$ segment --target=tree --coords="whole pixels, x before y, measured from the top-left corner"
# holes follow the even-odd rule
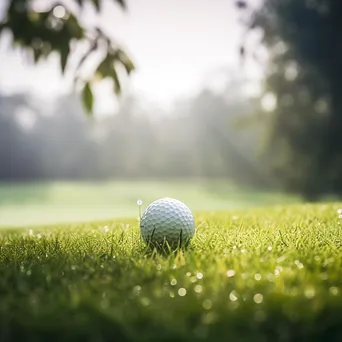
[[[248,25],[251,30],[262,30],[262,43],[269,50],[269,61],[268,70],[265,80],[265,92],[271,92],[277,98],[277,108],[266,116],[272,130],[269,136],[268,152],[275,156],[274,161],[275,171],[286,188],[300,192],[306,199],[315,200],[327,192],[342,196],[342,51],[342,42],[340,38],[342,31],[342,2],[334,0],[265,0],[260,8],[252,11]],[[237,5],[245,11],[248,7],[247,1],[238,1]]]
[[[134,70],[134,65],[127,55],[100,27],[83,25],[80,20],[80,11],[87,3],[91,3],[99,14],[105,0],[70,0],[62,2],[54,1],[46,1],[43,8],[38,8],[35,0],[8,0],[8,4],[3,21],[0,24],[0,37],[6,30],[10,31],[13,37],[13,45],[19,45],[31,53],[36,63],[42,58],[47,58],[52,52],[57,52],[60,57],[60,64],[62,72],[66,71],[72,51],[72,42],[87,42],[88,49],[80,59],[74,75],[75,85],[81,86],[83,102],[88,112],[92,113],[93,105],[92,83],[96,80],[108,77],[113,81],[113,90],[118,94],[121,90],[121,85],[118,68],[122,67],[128,75]],[[105,51],[104,56],[97,66],[94,77],[84,79],[82,69],[89,57],[99,51]],[[120,5],[125,10],[125,0],[112,0]]]

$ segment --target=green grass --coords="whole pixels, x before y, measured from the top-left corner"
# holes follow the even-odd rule
[[[2,230],[0,234],[0,341],[193,341],[342,341],[342,220],[339,216],[342,203],[333,204],[287,206],[200,213],[196,214],[197,232],[189,250],[166,256],[150,253],[139,238],[138,221],[133,219],[40,228]]]
[[[12,184],[0,184],[0,226],[18,226],[37,225],[74,222],[138,216],[137,199],[143,199],[144,205],[160,197],[174,197],[183,201],[193,210],[219,210],[248,207],[257,205],[282,204],[299,200],[291,196],[287,196],[277,193],[262,192],[249,189],[244,189],[222,181],[118,181],[114,182],[56,182]]]

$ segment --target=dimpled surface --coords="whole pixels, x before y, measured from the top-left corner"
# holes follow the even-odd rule
[[[179,241],[180,237],[183,241],[190,240],[193,236],[195,232],[195,225],[193,216],[189,208],[185,204],[178,200],[170,198],[162,198],[151,203],[145,210],[141,218],[140,227],[142,237],[146,241],[161,243],[165,240],[169,243],[175,243]]]

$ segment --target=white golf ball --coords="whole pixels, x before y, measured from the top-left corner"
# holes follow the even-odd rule
[[[180,243],[182,246],[187,244],[193,236],[195,232],[195,227],[194,218],[189,208],[185,204],[178,200],[170,198],[162,198],[151,203],[145,210],[141,218],[140,225],[141,235],[146,242],[150,242],[160,244],[164,243],[166,241],[169,245],[173,246]]]

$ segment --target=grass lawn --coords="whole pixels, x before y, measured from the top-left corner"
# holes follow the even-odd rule
[[[197,231],[189,250],[166,256],[150,253],[140,239],[137,220],[131,219],[93,223],[4,230],[0,231],[0,341],[179,341],[342,341],[342,203],[325,205],[297,205],[262,208],[233,209],[219,212],[197,212],[196,217]]]
[[[152,201],[162,197],[173,197],[184,201],[193,211],[202,210],[219,210],[248,207],[258,205],[262,205],[291,203],[299,200],[291,196],[286,196],[278,193],[262,192],[249,189],[244,189],[223,181],[115,181],[113,182],[55,182],[11,184],[0,184],[0,227],[7,226],[21,226],[76,222],[138,216],[137,200],[142,199],[145,206]]]

